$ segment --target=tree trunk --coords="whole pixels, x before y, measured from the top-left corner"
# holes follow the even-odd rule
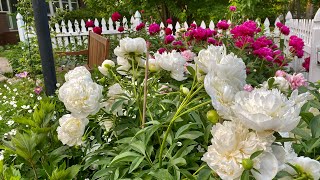
[[[313,17],[313,12],[314,6],[312,2],[310,1],[312,0],[308,0],[307,4],[306,13],[306,18],[308,19],[312,19]]]

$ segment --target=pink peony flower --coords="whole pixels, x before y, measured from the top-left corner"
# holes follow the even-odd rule
[[[233,12],[236,11],[236,6],[231,6],[230,5],[229,10]]]
[[[161,54],[165,52],[167,50],[164,48],[160,48],[159,50],[158,48],[158,53]]]
[[[216,41],[213,37],[209,37],[207,40],[208,43],[211,44],[216,44]]]
[[[93,32],[97,34],[101,35],[102,31],[102,29],[98,26],[97,26],[93,28]]]
[[[281,70],[277,70],[275,74],[276,77],[286,77],[287,73],[285,71]]]
[[[277,22],[276,25],[280,30],[282,26],[284,26],[281,22]]]
[[[119,32],[123,32],[124,31],[124,27],[123,26],[119,26],[118,29]]]
[[[195,53],[194,53],[190,50],[186,50],[182,52],[181,51],[181,55],[187,60],[185,61],[192,61],[196,55]]]
[[[172,24],[172,19],[170,18],[166,20],[167,24]]]
[[[144,23],[140,23],[140,24],[136,26],[136,30],[139,31],[145,27],[145,24]]]
[[[306,57],[308,58],[305,58],[303,63],[302,64],[302,65],[307,72],[309,72],[310,64],[310,57]]]
[[[280,29],[281,33],[285,35],[289,35],[290,34],[290,30],[287,26],[283,25]]]
[[[196,28],[197,26],[197,25],[193,23],[189,26],[192,28]]]
[[[169,35],[172,34],[172,30],[170,28],[166,28],[165,31],[165,35]]]
[[[26,78],[28,74],[29,73],[25,71],[20,73],[19,73],[15,75],[16,77],[21,78]]]
[[[159,32],[160,32],[160,26],[158,24],[154,23],[149,26],[149,30],[148,30],[150,34],[150,35],[154,35]]]
[[[112,21],[116,21],[120,20],[121,16],[120,13],[116,12],[114,12],[111,17]]]
[[[307,81],[304,77],[302,73],[297,73],[299,74],[294,73],[293,75],[287,74],[286,78],[287,80],[290,84],[291,88],[294,90],[302,86],[307,86]]]
[[[42,91],[42,87],[41,86],[37,86],[34,90],[34,91],[38,96]]]
[[[165,38],[164,44],[165,42],[165,44],[169,44],[172,43],[175,39],[176,38],[172,35],[167,35]]]
[[[304,51],[303,52],[304,44],[304,43],[302,39],[294,35],[293,35],[291,36],[290,37],[289,42],[289,46],[291,46],[290,51],[294,55],[298,56],[298,58],[299,58],[303,57]]]
[[[180,40],[178,41],[174,41],[172,45],[175,46],[183,46],[183,42]]]
[[[230,25],[228,24],[226,20],[221,20],[223,21],[219,21],[217,24],[218,29],[227,30],[228,29]]]
[[[86,28],[90,27],[94,27],[95,26],[93,21],[92,20],[88,20],[85,25],[85,27],[88,27]]]
[[[248,91],[246,92],[250,92],[254,89],[253,88],[250,84],[246,84],[243,88],[243,90]]]
[[[251,20],[247,20],[249,21],[245,21],[243,24],[235,26],[231,31],[230,31],[234,38],[236,38],[240,36],[251,36],[253,37],[255,33],[259,32],[259,28],[258,28],[256,23],[253,21]]]
[[[193,33],[193,37],[197,40],[206,40],[207,38],[207,30],[200,27],[197,28],[192,31]]]

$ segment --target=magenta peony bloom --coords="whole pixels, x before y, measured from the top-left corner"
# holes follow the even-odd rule
[[[228,29],[230,25],[228,24],[226,20],[221,20],[223,21],[219,21],[217,24],[218,29],[227,30]]]
[[[136,26],[136,30],[139,31],[145,27],[145,24],[141,22],[140,24]]]
[[[167,51],[166,50],[165,48],[160,48],[159,50],[158,48],[158,53],[161,54]]]
[[[170,18],[166,20],[167,24],[172,24],[172,19]]]
[[[95,26],[93,21],[92,20],[88,20],[85,25],[85,27],[88,27],[86,28],[90,27],[94,27]]]
[[[169,35],[172,34],[172,30],[170,28],[166,28],[165,31],[165,35]]]
[[[271,59],[269,58],[273,56],[273,50],[267,47],[264,47],[257,50],[255,50],[254,49],[253,54],[258,56],[260,58],[265,59],[269,61]]]
[[[307,72],[309,72],[310,64],[310,57],[306,57],[308,58],[305,58],[303,63],[302,64],[302,65]]]
[[[289,35],[290,34],[290,30],[287,26],[283,25],[280,29],[281,33],[285,35]]]
[[[183,42],[180,40],[178,41],[174,41],[172,45],[175,46],[183,46]]]
[[[93,28],[93,32],[97,34],[101,35],[102,31],[102,29],[98,26],[97,26]]]
[[[299,74],[294,73],[293,75],[287,74],[286,79],[290,84],[292,90],[294,90],[302,86],[307,86],[307,81],[304,77],[302,73],[297,73]]]
[[[252,45],[253,49],[255,50],[259,49],[263,47],[269,47],[273,45],[273,41],[269,39],[265,36],[262,36],[256,39],[256,40]]]
[[[120,13],[116,12],[114,12],[111,17],[112,21],[116,21],[120,20],[121,16]]]
[[[38,96],[42,91],[42,87],[41,86],[37,86],[34,90],[34,91]]]
[[[236,6],[231,6],[230,5],[229,10],[233,12],[236,11]]]
[[[207,38],[207,30],[200,27],[197,28],[192,31],[193,33],[193,37],[197,40],[206,40]]]
[[[282,26],[284,26],[281,22],[277,22],[276,25],[280,30]]]
[[[119,26],[118,29],[119,32],[123,32],[124,31],[124,27],[123,26]]]
[[[255,33],[259,32],[259,28],[258,28],[256,23],[254,21],[250,20],[248,21],[247,21],[240,25],[235,26],[231,31],[230,31],[234,38],[236,38],[240,36],[251,36],[253,37]]]
[[[165,38],[165,39],[164,43],[167,44],[168,44],[172,43],[175,39],[173,35],[167,35]]]
[[[292,36],[290,36],[289,42],[289,46],[291,46],[290,51],[292,53],[299,58],[302,58],[304,53],[303,49],[304,47],[304,43],[302,39],[294,35]]]
[[[196,28],[197,26],[197,25],[193,23],[189,26],[192,28]]]
[[[211,44],[216,44],[216,41],[213,37],[209,37],[207,40],[208,43]]]
[[[148,30],[150,34],[150,35],[154,35],[160,32],[160,26],[158,24],[154,23],[149,26],[149,30]]]

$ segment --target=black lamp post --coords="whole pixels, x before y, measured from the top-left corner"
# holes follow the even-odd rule
[[[35,21],[36,31],[38,42],[41,60],[43,74],[44,78],[45,90],[47,95],[53,95],[55,92],[57,80],[56,79],[56,75],[53,54],[51,41],[47,12],[47,8],[45,0],[32,0],[32,5],[34,13],[34,17]]]

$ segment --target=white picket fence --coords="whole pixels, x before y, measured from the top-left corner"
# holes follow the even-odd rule
[[[305,58],[310,56],[311,58],[309,75],[308,80],[314,82],[320,80],[320,56],[320,32],[320,8],[313,19],[293,19],[291,12],[288,12],[285,19],[285,25],[289,27],[291,31],[289,36],[284,36],[280,34],[280,30],[275,26],[276,22],[280,22],[279,18],[276,19],[273,32],[270,29],[270,22],[268,18],[266,18],[263,24],[264,34],[267,36],[273,36],[279,43],[280,39],[285,39],[285,52],[289,54],[289,48],[288,43],[290,35],[296,35],[304,40],[305,44],[304,50],[306,56],[302,58],[297,58],[290,65],[296,72],[300,72],[302,69],[301,65]],[[88,33],[89,29],[85,27],[85,21],[81,19],[80,23],[76,20],[73,22],[69,21],[62,21],[61,24],[55,24],[55,27],[51,27],[53,48],[64,48],[68,50],[72,50],[76,47],[74,46],[87,44]],[[107,22],[104,18],[99,22],[96,18],[94,21],[95,26],[100,26],[102,29],[102,34],[113,36],[121,36],[121,33],[117,29],[121,26],[123,26],[125,30],[130,30],[134,31],[137,25],[141,23],[141,14],[137,10],[133,17],[132,15],[129,22],[125,16],[121,22],[113,22],[110,17]],[[17,22],[20,41],[25,41],[30,37],[35,36],[34,29],[26,29],[22,16],[18,12],[17,17]],[[189,26],[187,22],[181,23],[177,22],[174,27],[172,24],[167,26],[173,30],[178,30],[182,28],[188,28]],[[215,25],[213,21],[209,22],[208,27],[203,20],[199,27],[206,28],[215,29]],[[163,29],[165,26],[162,21],[159,26]],[[146,28],[148,28],[148,23],[146,23]],[[162,29],[162,34],[164,33]]]

